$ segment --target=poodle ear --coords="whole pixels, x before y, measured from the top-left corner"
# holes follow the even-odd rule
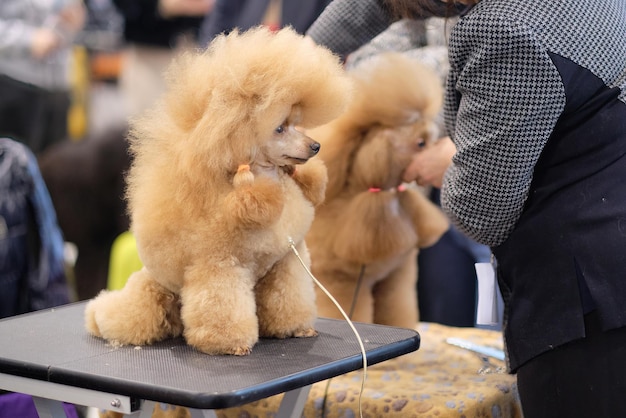
[[[394,138],[403,136],[398,134],[399,128],[394,129],[385,127],[376,126],[370,128],[361,140],[361,144],[355,152],[350,170],[350,187],[367,191],[371,186],[386,189],[394,188],[401,180],[402,172],[410,161],[411,154],[394,148]],[[408,142],[405,138],[404,142]]]
[[[342,218],[338,222],[339,227],[336,232],[335,241],[333,249],[338,257],[357,263],[368,263],[387,258],[408,247],[414,246],[418,240],[410,218],[404,214],[399,205],[397,200],[391,192],[385,192],[371,193],[366,191],[356,196],[344,210]]]
[[[425,248],[435,244],[440,238],[449,228],[449,221],[441,209],[425,197],[421,192],[414,190],[408,190],[400,195],[400,204],[408,213],[411,219],[414,229],[417,233],[418,243],[418,248]]]

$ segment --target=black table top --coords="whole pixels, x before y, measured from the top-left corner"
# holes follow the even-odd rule
[[[132,346],[113,347],[101,339],[89,335],[83,326],[85,302],[81,302],[0,320],[0,373],[9,374],[137,398],[201,409],[217,409],[240,405],[308,385],[362,368],[362,356],[356,336],[345,321],[319,318],[316,323],[317,338],[261,339],[254,347],[250,356],[211,356],[200,352],[185,343],[182,338],[166,340],[149,346],[136,347]],[[367,351],[368,366],[418,350],[421,336],[414,330],[369,324],[355,323]]]

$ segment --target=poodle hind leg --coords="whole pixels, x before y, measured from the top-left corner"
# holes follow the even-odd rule
[[[205,353],[215,355],[223,354],[242,355],[250,354],[252,348],[258,340],[258,324],[253,290],[254,284],[251,273],[247,269],[233,267],[227,268],[203,265],[190,268],[186,273],[185,284],[181,293],[182,306],[181,314],[184,325],[184,336],[188,344]]]
[[[294,254],[289,253],[272,268],[257,284],[255,289],[259,322],[260,334],[265,337],[285,338],[290,337],[310,337],[318,335],[314,328],[314,323],[317,316],[317,311],[315,303],[315,294],[312,281]],[[310,257],[305,244],[301,242],[297,247],[299,253],[308,268],[310,264]]]
[[[341,307],[350,320],[360,322],[369,323],[373,323],[374,319],[374,304],[371,291],[371,284],[362,280],[364,280],[359,273],[351,274],[347,272],[334,270],[335,271],[316,272],[316,276],[319,281],[333,297]],[[344,320],[345,318],[335,304],[320,287],[316,288],[318,313],[320,317],[324,317]]]
[[[417,283],[417,250],[412,250],[406,257],[404,263],[383,280],[374,287],[375,314],[374,319],[375,323],[412,329],[416,326],[419,319],[417,293],[416,287]]]
[[[182,332],[182,322],[180,318],[180,302],[177,295],[169,291],[153,280],[147,269],[144,268],[131,276],[123,289],[114,291],[103,291],[95,298],[88,303],[85,309],[85,325],[88,331],[93,335],[103,338],[116,345],[145,345],[171,337],[179,336]]]

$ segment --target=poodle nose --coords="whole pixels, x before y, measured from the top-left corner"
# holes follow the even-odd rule
[[[317,142],[315,142],[310,145],[310,148],[314,155],[318,153],[321,147],[321,145]]]

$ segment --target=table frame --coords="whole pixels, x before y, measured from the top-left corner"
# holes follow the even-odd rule
[[[138,415],[138,418],[151,418],[156,402],[149,400],[138,400],[129,396],[103,392],[44,381],[35,380],[28,378],[0,373],[0,388],[8,391],[31,394],[40,418],[66,418],[66,414],[62,406],[63,402],[89,406],[104,410],[109,410],[129,415]],[[277,414],[277,418],[300,418],[312,385],[308,385],[297,389],[285,392]],[[198,409],[190,408],[192,418],[216,418],[215,411],[208,409]]]

